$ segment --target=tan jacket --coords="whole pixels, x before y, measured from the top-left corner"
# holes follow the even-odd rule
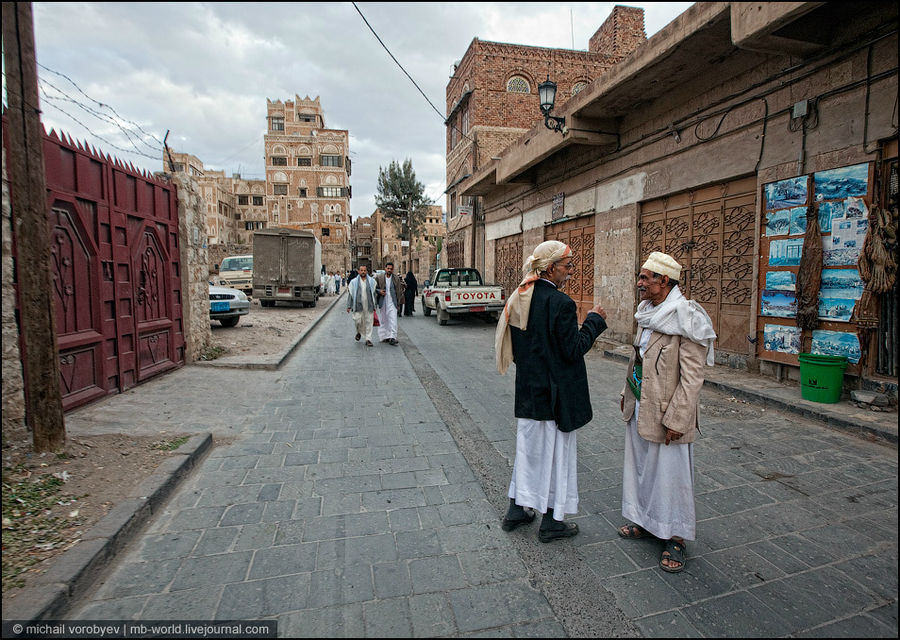
[[[697,411],[700,391],[704,382],[703,368],[706,357],[706,347],[681,336],[652,332],[643,360],[643,374],[638,422],[638,434],[649,442],[665,443],[665,428],[682,433],[682,437],[673,443],[686,444],[694,441],[697,433]],[[635,397],[626,383],[621,393],[624,398],[624,408],[623,417],[626,422],[634,415]],[[627,369],[629,377],[634,366],[635,355],[633,353]],[[641,328],[634,342],[639,343]]]

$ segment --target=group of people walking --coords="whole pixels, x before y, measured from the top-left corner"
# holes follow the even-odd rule
[[[495,344],[497,370],[503,375],[513,361],[516,365],[515,414],[517,421],[516,453],[508,495],[510,504],[501,526],[506,532],[531,523],[539,512],[542,516],[537,538],[543,543],[578,535],[578,525],[563,518],[578,511],[576,431],[593,418],[584,356],[606,327],[606,311],[598,304],[591,309],[579,329],[576,303],[561,290],[573,271],[575,257],[570,247],[554,240],[540,244],[524,263],[525,278],[509,298],[497,328]],[[685,540],[695,540],[693,444],[698,432],[697,408],[704,379],[703,364],[713,366],[715,333],[709,316],[699,304],[684,297],[679,288],[681,266],[669,255],[653,251],[642,266],[636,284],[640,299],[634,348],[620,396],[620,408],[626,423],[623,474],[622,515],[630,521],[618,529],[618,536],[628,539],[654,537],[663,542],[658,566],[666,572],[681,572],[686,564]]]
[[[407,316],[413,316],[415,299],[418,292],[417,280],[412,272],[408,272],[405,279],[394,274],[394,264],[388,261],[383,272],[370,276],[367,265],[360,265],[356,276],[348,283],[348,297],[347,312],[351,313],[356,329],[355,340],[359,341],[365,336],[365,346],[370,347],[375,346],[372,340],[376,315],[379,323],[378,332],[380,341],[397,347],[398,319],[401,312]]]

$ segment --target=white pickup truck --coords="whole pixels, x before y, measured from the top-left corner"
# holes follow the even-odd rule
[[[485,285],[478,270],[473,268],[449,268],[436,270],[422,292],[422,305],[425,316],[430,316],[432,311],[436,312],[439,325],[446,325],[451,315],[475,313],[489,320],[495,321],[499,319],[505,304],[505,295],[500,285]]]

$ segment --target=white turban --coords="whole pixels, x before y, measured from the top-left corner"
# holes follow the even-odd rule
[[[542,243],[536,247],[523,266],[524,279],[509,298],[497,326],[495,337],[495,356],[498,372],[503,376],[513,360],[510,325],[525,331],[527,327],[534,282],[540,278],[540,274],[548,269],[553,264],[573,254],[571,248],[562,242],[551,240]]]

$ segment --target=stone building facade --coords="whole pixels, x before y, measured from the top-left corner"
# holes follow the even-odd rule
[[[403,242],[398,226],[377,208],[369,218],[363,218],[354,222],[354,230],[362,233],[357,243],[357,256],[370,255],[369,267],[376,270],[383,269],[388,260],[394,263],[396,272],[406,273],[411,270],[420,282],[430,277],[431,273],[437,266],[438,254],[438,247],[443,245],[446,235],[446,226],[442,207],[435,205],[429,207],[421,232],[408,243]],[[370,254],[360,253],[360,249],[364,252],[369,247]]]
[[[464,196],[457,187],[463,180],[489,163],[542,119],[539,107],[538,85],[549,77],[557,83],[556,111],[563,108],[568,100],[585,88],[646,41],[643,9],[616,5],[611,14],[590,40],[587,52],[484,41],[475,38],[454,70],[446,91],[447,120],[446,161],[448,232],[447,242],[450,266],[484,266],[483,211],[478,197]]]
[[[479,198],[484,210],[484,261],[487,278],[514,281],[529,250],[545,239],[561,239],[577,250],[576,270],[566,289],[583,312],[599,301],[608,311],[606,337],[626,344],[634,334],[635,274],[649,251],[670,252],[684,267],[681,285],[686,294],[707,308],[717,332],[717,363],[798,380],[798,352],[847,349],[847,378],[896,392],[897,289],[849,302],[854,315],[838,319],[820,311],[818,330],[799,329],[789,311],[782,318],[766,310],[773,290],[796,280],[799,262],[781,262],[782,246],[801,246],[804,232],[772,222],[788,214],[805,223],[807,208],[818,210],[824,241],[835,244],[829,213],[849,206],[841,194],[862,198],[867,210],[897,208],[898,9],[893,3],[866,2],[850,6],[840,2],[758,3],[698,2],[553,113],[566,119],[567,130],[560,134],[537,123],[508,148],[453,187],[457,196]],[[855,276],[857,258],[832,255],[826,245],[826,267]],[[876,218],[861,221],[857,247]],[[786,333],[796,336],[796,343],[783,344]],[[896,212],[886,224],[896,230]]]
[[[264,136],[266,179],[245,179],[236,173],[228,178],[224,172],[207,169],[198,157],[185,153],[168,153],[164,159],[165,171],[190,176],[197,181],[205,203],[210,271],[214,271],[224,256],[252,253],[253,231],[273,227],[281,227],[313,230],[322,243],[323,267],[328,271],[345,271],[350,268],[350,184],[349,133],[345,130],[326,129],[320,100],[296,97],[293,101],[267,101],[267,132]]]
[[[267,101],[267,132],[264,138],[266,162],[266,198],[267,216],[271,226],[313,230],[321,242],[324,267],[328,272],[349,270],[350,266],[350,209],[351,187],[349,181],[351,173],[348,130],[327,129],[319,98],[312,99],[296,96],[293,101]]]
[[[365,265],[370,272],[373,268],[373,246],[374,226],[372,217],[365,217],[363,218],[358,218],[352,222],[351,235],[351,268],[356,269],[361,265]]]

